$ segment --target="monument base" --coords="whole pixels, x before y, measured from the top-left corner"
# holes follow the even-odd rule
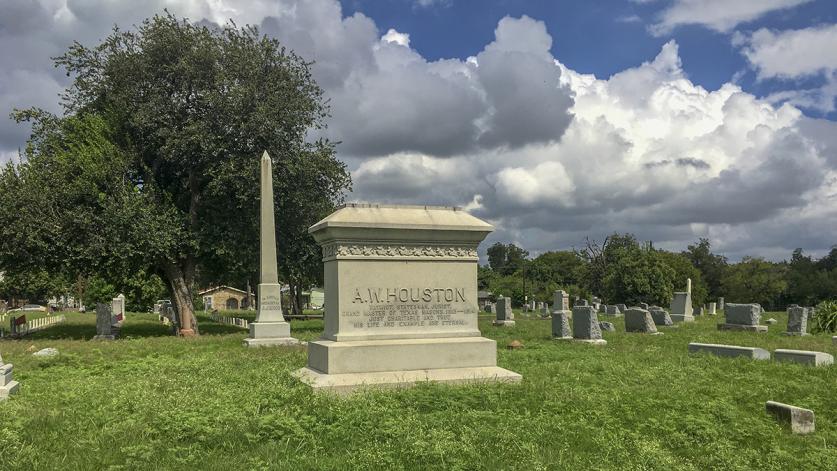
[[[812,334],[805,332],[806,333],[800,332],[782,332],[781,335],[790,336],[809,336]]]
[[[607,341],[603,339],[582,339],[570,338],[573,342],[590,344],[593,345],[602,345],[602,346],[607,344]]]
[[[515,325],[515,321],[513,320],[494,320],[491,325],[502,327],[514,327]]]
[[[19,382],[12,380],[5,385],[0,387],[0,401],[8,399],[11,395],[16,394],[19,388]]]
[[[249,347],[276,346],[298,345],[300,341],[290,336],[290,324],[281,320],[277,322],[254,322],[249,324],[249,328],[250,332],[249,337],[243,340],[243,345]]]
[[[496,341],[481,337],[456,337],[450,338],[346,341],[317,340],[308,343],[308,365],[296,373],[297,377],[315,390],[329,390],[339,393],[347,393],[362,386],[387,387],[407,386],[423,381],[433,381],[447,383],[460,383],[472,381],[520,381],[521,375],[496,366]]]
[[[422,382],[433,382],[447,384],[489,383],[503,382],[508,383],[515,383],[521,381],[521,375],[499,367],[486,367],[447,368],[418,370],[357,373],[328,374],[306,367],[296,371],[293,375],[317,392],[331,392],[339,395],[352,393],[365,389],[389,389],[410,387]]]
[[[552,337],[553,340],[573,340],[573,337],[569,336],[565,337]]]
[[[717,324],[717,329],[720,330],[741,331],[762,332],[768,332],[768,326],[756,325],[750,325],[728,324]]]
[[[670,317],[673,322],[694,322],[695,320],[694,316],[682,314],[670,314]]]
[[[97,335],[93,337],[93,340],[114,340],[117,338],[113,335]]]

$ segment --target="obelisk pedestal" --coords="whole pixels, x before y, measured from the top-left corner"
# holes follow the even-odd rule
[[[257,288],[258,294],[257,316],[255,322],[249,324],[249,336],[244,339],[244,345],[249,347],[287,345],[294,345],[300,342],[296,339],[290,336],[290,324],[284,320],[281,304],[281,286],[278,282],[273,193],[272,182],[272,163],[268,153],[264,152],[261,161],[260,242],[260,283]]]

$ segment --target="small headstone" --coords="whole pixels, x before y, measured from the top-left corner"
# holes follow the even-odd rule
[[[625,319],[625,328],[626,332],[631,332],[650,333],[654,334],[658,332],[656,328],[655,323],[649,311],[643,309],[631,308],[626,311],[624,315]]]
[[[574,340],[584,342],[603,345],[607,342],[602,339],[601,329],[598,322],[596,310],[591,306],[579,306],[573,308],[572,314],[573,322],[573,336]]]
[[[637,308],[638,307],[642,309],[647,310],[649,309],[649,305],[647,303],[641,302],[637,304]]]
[[[544,303],[543,302],[543,306],[542,306],[540,311],[542,319],[543,318],[549,318],[550,316],[550,310],[548,304]]]
[[[536,310],[539,312],[543,310],[544,304],[543,302],[537,302],[536,306]]]
[[[511,303],[511,298],[506,298],[501,295],[497,302],[496,309],[496,318],[493,322],[493,325],[504,327],[513,327],[515,324]]]
[[[688,349],[689,353],[709,353],[717,356],[726,357],[737,357],[741,356],[756,360],[770,360],[770,354],[767,350],[754,347],[744,347],[731,345],[715,344],[709,344],[692,342],[688,344]]]
[[[773,325],[777,323],[778,321],[774,318],[768,318],[765,322],[766,324]]]
[[[813,411],[786,404],[773,401],[766,401],[766,411],[775,417],[777,421],[785,423],[791,426],[791,431],[796,434],[808,434],[815,431],[815,415]]]
[[[59,351],[55,348],[49,347],[50,348],[45,348],[33,353],[33,356],[44,357],[50,357],[59,355]]]
[[[768,327],[759,324],[761,313],[761,307],[757,304],[740,304],[730,303],[726,305],[725,314],[725,323],[716,325],[719,330],[739,330],[759,332],[767,332]]]
[[[624,304],[617,304],[616,306],[619,310],[620,313],[622,313],[626,311],[628,309],[626,305]]]
[[[491,303],[486,303],[483,308],[484,312],[489,313],[491,313]]]
[[[724,297],[719,297],[718,302],[718,309],[721,310],[725,310],[725,306]]]
[[[599,304],[597,310],[598,313],[606,313],[607,311],[608,306],[605,304]]]
[[[600,328],[602,331],[606,331],[615,332],[616,330],[614,324],[610,322],[600,321],[599,324]]]
[[[662,308],[657,306],[653,306],[648,310],[653,320],[655,325],[660,326],[670,326],[674,324],[668,312]]]
[[[588,306],[588,301],[585,299],[577,299],[575,302],[573,307],[582,306]]]
[[[694,317],[690,292],[675,292],[670,307],[670,313],[671,317],[674,322],[689,322],[694,321]]]
[[[716,303],[714,302],[710,302],[709,305],[708,314],[711,315],[715,315],[717,314],[716,307]]]
[[[9,397],[17,392],[19,388],[19,383],[13,380],[13,365],[4,363],[1,355],[0,358],[0,401],[7,400]]]
[[[606,308],[606,314],[610,316],[620,317],[622,314],[622,312],[617,305],[608,305]]]
[[[788,318],[787,331],[783,334],[794,336],[803,336],[808,335],[807,330],[808,311],[807,308],[796,306],[788,307],[787,312]]]
[[[834,364],[834,359],[832,355],[824,352],[784,349],[778,349],[774,351],[774,357],[776,361],[784,361],[797,363],[814,366],[828,366]]]

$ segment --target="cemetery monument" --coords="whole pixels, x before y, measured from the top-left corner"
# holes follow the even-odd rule
[[[325,277],[325,324],[322,338],[308,343],[308,365],[294,374],[313,389],[345,393],[364,386],[381,387],[405,386],[423,381],[451,383],[472,382],[518,382],[522,376],[497,366],[496,341],[482,337],[477,325],[477,246],[494,228],[458,208],[444,207],[361,204],[347,204],[308,229],[322,247]],[[497,305],[498,313],[510,304],[500,300]]]

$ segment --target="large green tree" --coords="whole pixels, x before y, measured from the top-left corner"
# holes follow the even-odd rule
[[[0,265],[52,251],[45,262],[69,272],[105,273],[117,270],[148,268],[160,274],[168,284],[182,320],[182,334],[194,333],[193,289],[198,271],[217,281],[250,279],[258,267],[258,159],[265,149],[274,157],[274,181],[281,274],[299,286],[317,278],[319,260],[317,248],[304,229],[334,208],[351,182],[345,165],[336,160],[332,143],[305,139],[311,130],[322,126],[327,113],[321,90],[311,77],[309,64],[254,28],[229,25],[219,29],[193,24],[167,14],[146,20],[135,31],[115,31],[95,48],[76,43],[55,61],[75,80],[64,95],[65,117],[59,118],[32,111],[17,117],[35,120],[33,136],[27,148],[25,162],[16,168],[7,167],[0,180],[8,180],[3,191],[28,194],[29,203],[41,205],[15,227],[30,227],[45,219],[51,224],[16,239],[25,243],[15,247],[1,241]],[[47,176],[55,161],[62,162],[70,194],[44,184],[57,184]],[[3,208],[0,222],[11,222],[16,216]],[[79,213],[75,222],[59,223],[60,219]]]
[[[710,240],[706,238],[700,238],[696,244],[689,245],[683,253],[700,272],[707,289],[707,296],[710,298],[716,298],[723,295],[722,288],[722,283],[727,265],[727,261],[726,257],[712,253]]]
[[[729,266],[723,284],[727,302],[738,303],[759,303],[767,309],[775,307],[776,302],[787,287],[787,283],[785,278],[786,268],[785,264],[775,263],[757,257],[744,257],[741,262]]]

